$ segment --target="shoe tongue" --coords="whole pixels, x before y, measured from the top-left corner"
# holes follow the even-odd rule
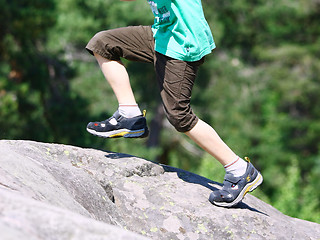
[[[121,116],[118,110],[113,114],[113,118],[118,119],[120,116],[121,118]]]
[[[227,173],[224,178],[224,180],[225,180],[232,183],[237,184],[241,179],[241,177],[234,177],[232,174],[228,173]]]

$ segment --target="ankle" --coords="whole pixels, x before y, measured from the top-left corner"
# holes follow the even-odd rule
[[[136,117],[142,115],[141,111],[137,104],[119,104],[119,109],[118,107],[119,114],[127,118],[131,118]]]
[[[224,166],[226,173],[232,174],[233,176],[238,177],[244,175],[246,171],[247,167],[247,162],[242,159],[243,158],[237,157],[237,159],[230,163]]]

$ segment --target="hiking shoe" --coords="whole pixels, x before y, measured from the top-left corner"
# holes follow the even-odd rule
[[[247,162],[248,160],[247,167],[245,174],[239,177],[235,177],[231,174],[226,174],[224,180],[222,189],[214,191],[210,194],[209,200],[212,204],[223,207],[231,207],[235,205],[241,201],[244,197],[246,193],[251,192],[255,189],[262,183],[263,179],[262,175],[257,171],[248,158],[246,158]]]
[[[109,138],[125,137],[126,138],[140,138],[147,137],[149,133],[146,122],[145,114],[132,118],[127,118],[121,115],[116,111],[113,116],[103,121],[99,122],[90,122],[87,126],[87,131],[92,134],[100,137]]]

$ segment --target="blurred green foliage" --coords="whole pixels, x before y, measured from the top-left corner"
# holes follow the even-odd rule
[[[203,0],[205,13],[214,35],[217,47],[201,68],[193,92],[192,105],[198,116],[213,126],[229,146],[240,156],[249,156],[264,175],[264,184],[254,194],[288,215],[320,223],[320,143],[320,27],[320,1],[307,1],[279,0],[262,1],[226,0],[222,2]],[[182,134],[176,133],[163,116],[152,66],[124,61],[128,69],[135,94],[141,108],[147,108],[151,134],[149,139],[115,139],[109,140],[97,138],[87,133],[85,128],[88,121],[101,120],[112,114],[118,106],[111,90],[105,81],[94,59],[84,49],[87,42],[95,33],[101,30],[131,25],[150,25],[154,19],[145,1],[125,2],[109,0],[60,0],[0,0],[0,131],[0,139],[27,139],[46,142],[54,142],[127,153],[189,170],[217,181],[223,181],[223,168]]]

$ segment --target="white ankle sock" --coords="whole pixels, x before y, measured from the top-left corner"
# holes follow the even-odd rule
[[[244,175],[246,171],[247,167],[247,162],[242,159],[243,158],[238,157],[237,159],[229,164],[225,165],[224,167],[226,171],[226,173],[231,173],[233,176],[238,177]]]
[[[121,115],[127,118],[132,118],[137,116],[142,115],[140,109],[137,104],[119,104],[119,106],[118,110],[120,114]]]

